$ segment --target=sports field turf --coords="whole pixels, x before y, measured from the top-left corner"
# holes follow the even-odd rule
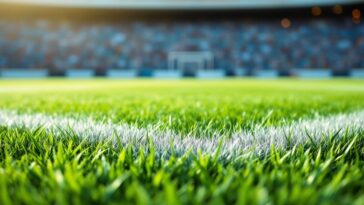
[[[274,80],[240,79],[199,81],[195,80],[72,80],[53,79],[49,80],[0,80],[0,204],[200,204],[205,203],[222,204],[364,204],[364,81],[343,79],[329,80],[308,80],[286,79]]]

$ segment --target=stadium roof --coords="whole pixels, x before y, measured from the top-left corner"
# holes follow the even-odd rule
[[[109,8],[132,9],[244,9],[279,8],[299,7],[318,6],[327,6],[341,4],[341,5],[363,3],[364,0],[137,0],[76,0],[6,0],[0,0],[0,3],[19,4],[37,5],[46,6],[59,6],[66,7],[89,8]]]

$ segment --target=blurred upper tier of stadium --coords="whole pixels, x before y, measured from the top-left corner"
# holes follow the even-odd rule
[[[343,5],[364,2],[361,0],[137,0],[78,0],[28,0],[0,0],[0,2],[16,4],[28,4],[39,5],[60,6],[75,7],[118,8],[148,9],[230,9],[253,8],[277,8],[290,7],[313,6],[324,6],[336,4],[340,4]]]

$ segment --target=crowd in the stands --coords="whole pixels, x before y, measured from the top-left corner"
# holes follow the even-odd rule
[[[99,23],[79,23],[32,20],[28,21],[12,21],[0,20],[0,68],[39,68],[62,69],[76,68],[99,69],[166,69],[168,65],[167,58],[170,51],[212,51],[216,68],[226,69],[235,68],[258,69],[318,68],[344,69],[355,68],[364,68],[364,24],[355,24],[349,19],[327,19],[315,20],[309,19],[293,21],[289,28],[283,28],[278,20],[256,21],[252,20],[205,22],[180,22],[182,21]]]

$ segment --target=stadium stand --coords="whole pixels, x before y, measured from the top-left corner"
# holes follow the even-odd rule
[[[93,8],[102,8],[133,9],[213,9],[217,10],[224,9],[242,9],[251,8],[255,9],[260,8],[287,8],[307,6],[321,6],[337,4],[350,4],[362,2],[361,0],[253,0],[255,1],[247,0],[222,0],[218,1],[214,0],[139,0],[137,1],[129,0],[60,0],[56,1],[52,0],[0,0],[0,2],[7,3],[17,3],[31,5],[40,5],[64,7]]]
[[[350,76],[351,69],[364,68],[364,25],[360,20],[360,12],[359,19],[355,20],[353,15],[325,18],[312,17],[304,18],[261,18],[257,19],[248,17],[212,19],[207,18],[195,20],[188,19],[184,20],[167,19],[152,20],[138,19],[110,21],[91,22],[36,18],[26,19],[0,19],[0,69],[31,69],[42,68],[47,69],[56,76],[60,75],[77,77],[98,76],[129,77],[138,76],[171,77],[179,77],[180,75],[206,77],[219,77],[223,75],[256,75],[260,77],[268,77],[293,75],[305,77],[334,75],[341,76]],[[185,56],[175,55],[182,52]]]

